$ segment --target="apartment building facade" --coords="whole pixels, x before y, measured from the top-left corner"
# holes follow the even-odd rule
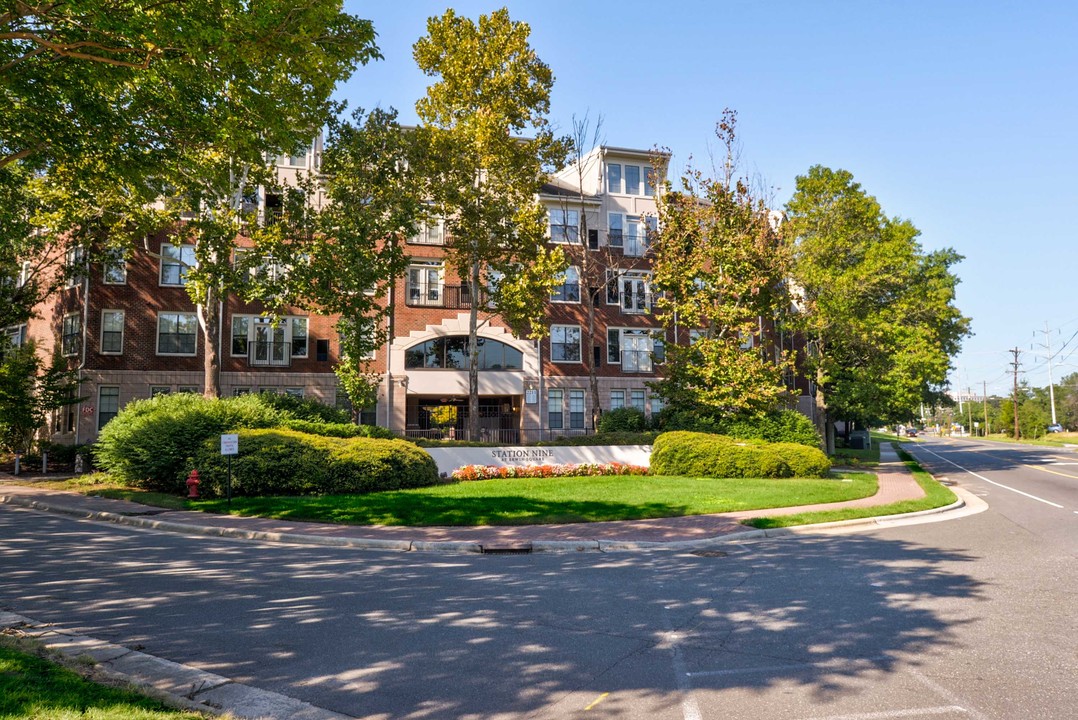
[[[481,439],[513,444],[593,431],[594,412],[632,406],[650,415],[660,412],[663,401],[648,386],[660,373],[667,343],[688,341],[690,330],[668,338],[654,312],[648,234],[656,228],[655,180],[651,152],[601,145],[549,178],[540,195],[549,217],[549,242],[562,246],[571,262],[547,304],[548,336],[539,342],[517,336],[481,303],[479,374]],[[56,346],[80,373],[84,401],[57,415],[50,429],[54,441],[77,443],[93,442],[102,427],[129,401],[168,392],[202,392],[205,347],[195,310],[184,287],[186,268],[194,262],[193,250],[164,233],[148,240],[148,249],[86,267],[75,250],[67,263],[83,270],[43,306],[28,328],[8,329],[13,340],[33,336],[46,353]],[[370,358],[370,369],[381,377],[376,405],[362,410],[361,421],[385,426],[407,437],[465,437],[468,424],[467,334],[472,299],[468,287],[446,261],[447,236],[442,222],[431,222],[406,242],[410,263],[385,300],[392,305],[391,337]],[[221,313],[221,393],[226,396],[254,392],[285,392],[343,406],[347,401],[332,369],[340,356],[334,318],[287,307],[276,323],[263,313],[264,308],[231,297],[210,312]],[[317,171],[318,146],[302,156],[281,157],[278,166],[286,186],[302,171]],[[258,198],[260,214],[272,215],[275,197]],[[595,298],[594,324],[588,322],[587,293]],[[237,251],[244,251],[244,238],[237,238]]]

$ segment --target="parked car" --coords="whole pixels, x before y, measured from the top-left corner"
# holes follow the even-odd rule
[[[1061,424],[1055,423],[1056,424],[1050,424],[1047,428],[1048,433],[1060,433],[1064,431],[1064,430]]]

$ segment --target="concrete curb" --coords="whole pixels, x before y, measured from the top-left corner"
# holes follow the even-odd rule
[[[632,552],[655,551],[689,552],[739,542],[796,535],[824,534],[870,526],[893,526],[905,522],[916,523],[927,517],[946,514],[963,508],[968,504],[962,497],[948,506],[909,513],[848,520],[784,528],[754,529],[694,540],[659,541],[609,540],[540,540],[524,541],[515,545],[502,542],[486,547],[478,541],[439,541],[350,538],[248,530],[164,521],[104,511],[94,511],[10,495],[0,495],[0,504],[7,504],[84,519],[107,522],[139,528],[184,534],[288,544],[373,550],[466,553],[518,549],[524,551],[551,553],[582,552]]]
[[[130,684],[139,692],[177,709],[254,720],[269,718],[277,720],[350,720],[350,716],[338,713],[277,693],[234,682],[228,678],[89,637],[66,631],[15,613],[0,611],[0,628],[57,653],[65,658],[70,669],[92,680],[96,677]],[[93,660],[92,664],[83,665],[86,658]]]

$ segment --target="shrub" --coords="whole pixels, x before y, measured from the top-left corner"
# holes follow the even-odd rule
[[[243,496],[330,494],[355,494],[426,486],[438,483],[437,467],[430,455],[413,444],[398,439],[390,440],[359,437],[342,438],[314,435],[286,429],[247,429],[238,431],[240,453],[232,459],[232,494]],[[218,440],[206,439],[185,469],[198,468],[201,481],[200,492],[210,497],[226,495],[227,459],[220,455]]]
[[[821,477],[826,475],[831,465],[820,449],[792,443],[768,443],[762,440],[732,438],[728,436],[682,431],[662,433],[655,441],[651,457],[651,470],[653,475],[673,475],[729,478]]]
[[[358,425],[348,422],[319,422],[300,419],[286,419],[280,422],[280,427],[311,434],[342,438],[364,437],[384,439],[396,439],[396,435],[391,430],[379,426],[365,425]]]
[[[673,410],[668,408],[660,416],[657,424],[665,432],[680,430],[724,435],[741,439],[756,439],[771,442],[788,442],[814,447],[821,447],[821,440],[812,421],[800,413],[790,410],[780,410],[761,416],[737,416],[717,418],[685,410]]]
[[[300,420],[312,422],[340,424],[351,424],[351,417],[347,411],[327,405],[313,398],[299,397],[287,394],[278,394],[267,392],[262,392],[257,397],[260,403],[276,410],[283,416],[290,417]]]
[[[623,407],[603,413],[600,417],[597,429],[598,433],[625,432],[641,432],[647,429],[648,421],[644,413],[637,408]]]
[[[583,446],[606,445],[651,445],[659,433],[654,431],[632,432],[617,431],[619,432],[606,432],[593,435],[560,436],[552,440],[535,443],[540,446]]]

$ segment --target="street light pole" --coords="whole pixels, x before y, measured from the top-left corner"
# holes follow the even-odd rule
[[[1047,321],[1045,323],[1045,331],[1047,355],[1048,362],[1047,362],[1049,382],[1049,389],[1051,412],[1051,421],[1053,425],[1057,424],[1057,419],[1055,402],[1054,397],[1054,388],[1052,368],[1052,355],[1050,338],[1050,334]]]

